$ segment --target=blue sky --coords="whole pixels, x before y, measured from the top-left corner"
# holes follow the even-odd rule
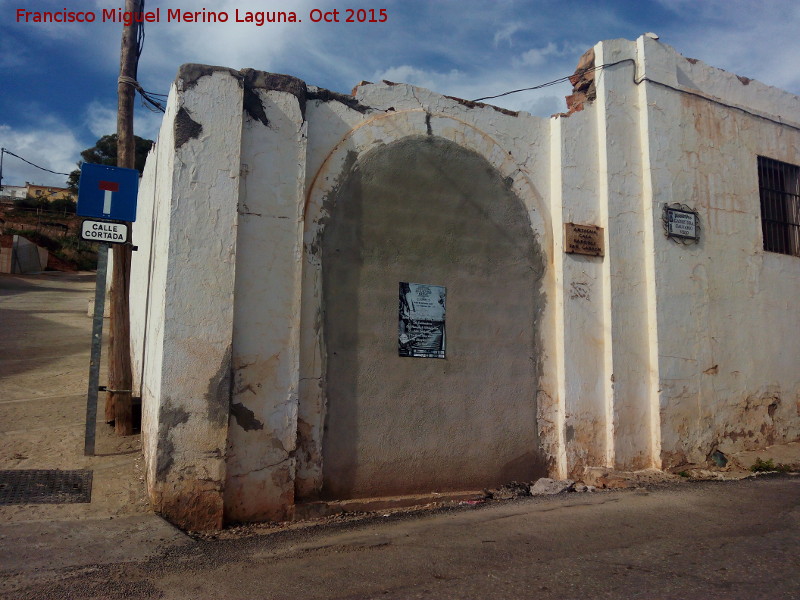
[[[194,62],[241,68],[247,67],[294,75],[311,84],[347,93],[361,80],[407,82],[453,96],[471,99],[546,82],[572,73],[580,55],[600,39],[634,38],[651,31],[685,55],[800,95],[800,3],[795,0],[756,1],[690,0],[628,1],[436,0],[293,0],[147,0],[145,10],[161,9],[161,22],[147,25],[138,79],[147,90],[166,94],[180,64]],[[80,152],[102,135],[114,132],[121,24],[99,22],[103,10],[123,7],[123,0],[0,0],[0,146],[45,167],[66,173],[73,169]],[[563,110],[569,85],[503,97],[493,102],[504,107],[544,116]],[[3,185],[23,185],[25,181],[62,186],[66,177],[47,174],[6,155],[3,170]],[[386,9],[386,23],[312,23],[309,17],[312,10],[339,10],[342,21],[345,8]],[[95,11],[98,22],[87,24],[17,22],[17,9],[33,11]],[[302,23],[256,25],[232,22],[236,11],[295,11]],[[200,10],[226,11],[232,17],[228,23],[166,23],[167,9]],[[161,117],[140,106],[137,99],[136,135],[155,138]]]

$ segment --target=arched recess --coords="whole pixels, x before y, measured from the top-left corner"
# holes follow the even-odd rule
[[[545,265],[550,264],[552,241],[539,195],[518,167],[518,163],[489,136],[450,117],[407,111],[354,129],[333,149],[311,186],[307,202],[301,343],[301,372],[296,491],[300,500],[319,496],[348,497],[480,487],[544,473],[536,425],[536,397],[541,367]],[[427,283],[447,287],[446,360],[398,357],[397,344],[399,282]],[[458,143],[427,132],[432,131],[453,137]]]

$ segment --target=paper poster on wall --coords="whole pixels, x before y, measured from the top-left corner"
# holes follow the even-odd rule
[[[445,310],[446,290],[444,286],[399,282],[399,356],[408,357],[445,358]]]

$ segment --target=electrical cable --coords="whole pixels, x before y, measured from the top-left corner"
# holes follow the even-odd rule
[[[736,105],[727,103],[723,101],[707,95],[689,90],[676,87],[644,76],[637,80],[636,73],[637,64],[635,60],[631,58],[627,58],[605,66],[611,66],[622,63],[629,62],[633,64],[632,82],[637,86],[644,82],[648,82],[676,92],[699,98],[726,108],[731,109],[768,122],[800,131],[800,127],[796,125],[752,111]]]
[[[165,113],[165,109],[160,98],[166,99],[168,95],[154,93],[144,90],[136,79],[125,76],[119,76],[118,83],[130,85],[139,93],[142,99],[142,105],[154,112],[158,110]]]
[[[153,97],[153,94],[140,88],[139,93],[142,99],[142,105],[144,106],[153,112],[159,111],[165,114],[165,108],[161,102],[157,99]]]
[[[516,93],[540,89],[568,81],[570,76],[567,76],[535,86],[518,89],[495,95],[483,97],[472,100],[472,102],[479,102],[502,97]]]
[[[159,98],[167,99],[167,94],[158,94],[144,90],[137,82],[137,88],[142,100],[142,106],[153,112],[159,111],[165,114],[165,107]],[[137,35],[137,47],[136,54],[137,56],[135,73],[138,73],[138,68],[139,60],[142,54],[145,38],[145,24],[143,20],[138,28]],[[143,14],[145,10],[145,0],[141,0],[140,10]],[[138,78],[138,74],[135,76]]]
[[[35,164],[28,160],[13,153],[6,149],[3,149],[2,152],[6,154],[13,156],[21,160],[26,163],[39,169],[53,174],[64,175],[68,176],[71,174],[67,173],[57,172],[40,166]]]
[[[143,18],[137,29],[136,52],[136,59],[134,67],[134,78],[138,78],[138,68],[139,60],[142,54],[145,36],[145,28],[144,30],[145,23]],[[139,9],[142,15],[144,14],[145,8],[145,0],[140,0],[140,4]]]
[[[581,76],[586,73],[629,62],[633,64],[634,70],[632,76],[633,83],[638,86],[643,82],[647,82],[681,93],[702,99],[707,101],[748,115],[768,122],[800,131],[800,126],[748,110],[742,107],[727,103],[704,94],[680,88],[646,77],[636,78],[636,61],[630,57],[614,62],[578,70],[572,75],[564,77],[532,87],[518,89],[496,95],[479,98],[472,102],[477,102],[501,97],[520,92],[539,89],[567,81],[572,77]]]
[[[483,97],[472,101],[475,102],[497,98],[524,91],[528,91],[540,89],[568,81],[573,77],[582,75],[586,73],[617,65],[632,59],[624,59],[616,62],[580,69],[573,74],[566,76],[541,84],[534,86],[510,91],[496,95]]]
[[[138,78],[138,64],[143,51],[145,36],[145,25],[142,21],[137,28],[136,53],[136,59],[134,67],[134,77],[119,76],[118,83],[130,84],[139,94],[142,101],[142,106],[153,112],[159,111],[165,114],[165,108],[161,99],[165,99],[169,96],[165,94],[158,94],[144,90],[137,80]],[[139,11],[144,13],[145,5],[145,0],[140,0]]]

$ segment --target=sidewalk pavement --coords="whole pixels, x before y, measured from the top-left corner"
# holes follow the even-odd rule
[[[95,457],[83,456],[92,319],[87,316],[87,304],[94,297],[95,274],[47,272],[33,275],[0,275],[0,470],[90,470],[93,474],[91,502],[68,504],[24,504],[0,505],[0,593],[18,577],[37,578],[46,577],[51,568],[96,564],[126,560],[142,560],[171,544],[191,543],[185,535],[149,511],[145,492],[140,436],[118,437],[103,419],[103,393],[99,400]],[[104,342],[100,382],[104,384],[108,350]],[[109,320],[104,323],[106,343]]]

